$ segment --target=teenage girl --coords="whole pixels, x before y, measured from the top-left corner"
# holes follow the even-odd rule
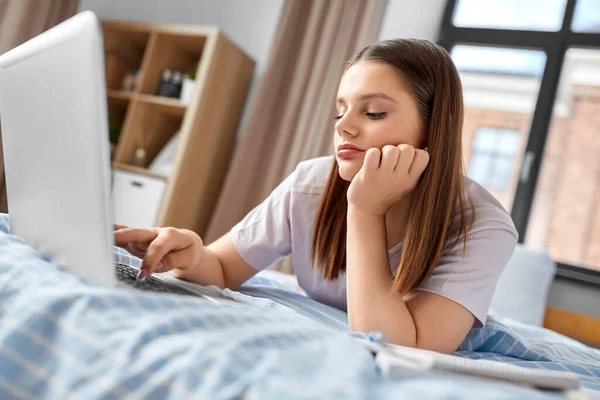
[[[291,254],[298,283],[311,298],[348,312],[350,330],[363,332],[382,331],[392,343],[450,353],[456,350],[472,327],[483,327],[496,284],[516,245],[518,236],[511,218],[495,198],[464,174],[462,154],[463,99],[459,75],[448,53],[439,46],[423,40],[390,40],[368,45],[352,57],[347,64],[339,85],[333,134],[334,155],[304,161],[260,204],[225,235],[207,247],[193,231],[170,228],[141,229],[118,227],[115,232],[116,243],[142,259],[142,279],[156,272],[170,271],[174,276],[197,283],[235,289],[258,272],[272,265],[280,258]]]

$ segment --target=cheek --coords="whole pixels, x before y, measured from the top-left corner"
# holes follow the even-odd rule
[[[391,119],[377,128],[377,132],[374,132],[373,139],[374,143],[380,148],[387,144],[391,144],[395,145],[402,144],[409,144],[413,146],[419,146],[422,141],[423,134],[420,124],[411,123],[401,118]]]

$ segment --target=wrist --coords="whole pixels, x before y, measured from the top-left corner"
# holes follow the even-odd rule
[[[362,220],[368,220],[366,219],[374,220],[385,219],[386,210],[367,209],[351,203],[349,203],[347,213],[348,219],[350,217]]]
[[[200,246],[198,258],[197,262],[192,264],[187,270],[194,271],[198,270],[205,260],[207,251],[203,244],[200,245]]]

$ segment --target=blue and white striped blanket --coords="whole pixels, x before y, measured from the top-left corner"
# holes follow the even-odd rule
[[[250,304],[216,304],[194,297],[90,287],[63,269],[45,260],[18,238],[9,234],[4,215],[0,220],[0,399],[102,399],[147,398],[152,399],[219,398],[282,399],[306,398],[381,399],[413,398],[539,399],[556,398],[552,395],[514,386],[469,379],[428,378],[391,380],[379,374],[371,355],[349,336],[345,313],[322,305],[270,279],[258,275],[233,295]],[[541,329],[532,332],[530,327],[508,327],[492,319],[485,328],[472,331],[458,353],[467,357],[499,360],[527,367],[574,371],[579,374],[586,389],[600,390],[600,352]],[[115,258],[122,261],[137,262],[124,252],[115,250]],[[287,307],[269,307],[272,300]],[[257,304],[258,297],[267,299]]]

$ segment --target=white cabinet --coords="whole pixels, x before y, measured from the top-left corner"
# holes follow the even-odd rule
[[[115,170],[113,173],[113,185],[114,219],[116,224],[126,225],[131,227],[144,228],[156,226],[161,203],[165,188],[165,182],[161,179],[122,170]]]

